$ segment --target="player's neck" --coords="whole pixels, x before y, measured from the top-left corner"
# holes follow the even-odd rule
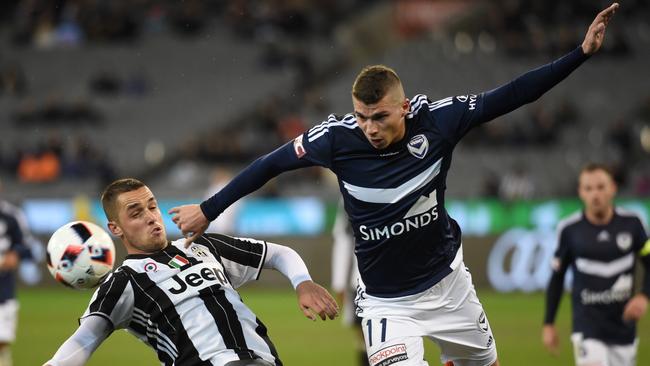
[[[585,214],[586,218],[591,224],[596,225],[605,225],[610,223],[614,215],[614,207],[609,207],[608,209],[601,211],[585,210]]]

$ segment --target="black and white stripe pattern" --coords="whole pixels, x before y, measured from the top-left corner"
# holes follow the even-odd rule
[[[162,251],[149,256],[129,254],[121,267],[97,289],[83,318],[90,316],[100,316],[110,321],[115,329],[124,328],[154,349],[163,365],[221,365],[230,361],[262,358],[277,365],[281,365],[274,347],[252,311],[245,306],[232,284],[240,285],[246,282],[257,279],[266,255],[266,243],[262,241],[209,234],[203,236],[188,248],[184,247],[183,240],[176,241]],[[168,264],[178,255],[190,263],[179,269]]]
[[[147,337],[149,343],[157,349],[158,353],[162,352],[167,354],[171,360],[175,360],[178,356],[178,351],[170,338],[159,330],[157,325],[151,321],[149,315],[140,309],[134,308],[133,316],[131,325],[131,329]]]

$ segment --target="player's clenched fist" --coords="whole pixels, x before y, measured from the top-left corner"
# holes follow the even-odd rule
[[[338,315],[338,305],[330,293],[321,286],[309,280],[300,283],[296,288],[299,306],[305,316],[310,319],[316,321],[316,313],[322,320],[333,319]]]
[[[203,234],[209,225],[209,222],[203,213],[199,205],[195,204],[190,205],[184,205],[172,208],[168,213],[172,216],[172,220],[182,232],[183,236],[187,238],[185,244],[186,248],[200,236]]]

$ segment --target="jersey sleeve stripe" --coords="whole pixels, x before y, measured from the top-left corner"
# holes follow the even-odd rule
[[[348,114],[346,117],[341,120],[334,118],[322,123],[321,124],[310,129],[307,135],[310,142],[316,139],[326,132],[328,132],[330,127],[342,126],[351,129],[357,128],[356,118],[352,114]]]
[[[258,242],[251,239],[224,237],[231,239],[232,243],[226,241],[216,237],[211,237],[210,241],[216,241],[220,249],[220,253],[222,257],[242,265],[257,268],[260,264],[264,250],[263,246],[263,242]]]
[[[264,244],[263,249],[262,257],[257,270],[257,275],[255,279],[258,280],[259,280],[260,274],[261,276],[262,269],[266,260],[268,246]]]
[[[325,134],[329,132],[329,127],[334,127],[341,126],[349,129],[353,129],[357,128],[357,125],[355,120],[354,124],[350,124],[345,122],[341,122],[331,123],[324,129],[308,138],[308,142],[312,142],[320,137]]]
[[[407,117],[410,118],[417,114],[424,105],[428,106],[429,110],[433,110],[449,105],[453,103],[453,97],[449,97],[438,100],[433,102],[429,102],[427,97],[424,95],[417,95],[411,105],[411,110]]]

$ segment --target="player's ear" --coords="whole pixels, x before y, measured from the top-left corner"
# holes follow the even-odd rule
[[[118,226],[116,222],[112,221],[110,221],[107,223],[107,227],[112,234],[118,237],[121,237],[123,233],[122,229]]]
[[[404,102],[403,102],[401,107],[402,117],[404,117],[409,112],[410,108],[410,102],[408,98],[405,98]]]

